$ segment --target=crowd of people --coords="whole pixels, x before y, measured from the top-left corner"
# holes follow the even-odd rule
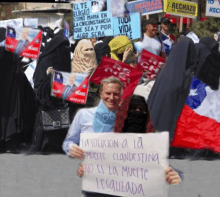
[[[108,132],[123,133],[148,133],[169,131],[171,140],[173,139],[177,122],[189,93],[189,87],[194,76],[215,90],[219,90],[220,63],[219,44],[214,38],[206,37],[200,38],[199,43],[185,34],[176,38],[169,32],[170,22],[169,18],[162,18],[159,23],[156,19],[150,18],[143,23],[143,40],[136,42],[131,41],[128,37],[124,36],[85,39],[73,41],[65,40],[63,29],[57,27],[53,30],[48,27],[38,27],[43,33],[41,52],[37,61],[37,66],[33,78],[34,90],[30,85],[24,73],[27,64],[33,60],[25,60],[17,54],[6,51],[4,46],[0,46],[1,77],[0,88],[1,92],[0,103],[0,132],[1,152],[19,153],[23,145],[31,144],[28,154],[64,153],[71,157],[80,159],[84,158],[84,151],[79,147],[80,133]],[[166,64],[157,74],[156,78],[149,80],[143,75],[132,96],[122,100],[123,85],[119,79],[111,77],[102,80],[101,86],[91,83],[86,105],[75,104],[51,95],[51,76],[54,70],[72,73],[91,73],[99,64],[104,56],[120,61],[134,67],[140,58],[140,53],[144,49],[167,60]],[[53,110],[69,107],[70,127],[60,129],[45,131],[42,119],[42,111]],[[170,155],[176,158],[184,158],[185,154],[194,155],[199,153],[203,157],[219,155],[209,150],[188,150],[181,148],[171,148]],[[171,184],[179,184],[181,180],[179,174],[172,168],[166,168],[167,182]],[[5,40],[6,28],[0,28],[0,43]],[[102,113],[107,114],[113,118],[109,120],[103,119]],[[85,196],[98,196],[98,194],[90,193],[85,191]],[[80,165],[78,172],[81,177],[84,171]],[[161,31],[158,33],[158,25],[161,25]]]

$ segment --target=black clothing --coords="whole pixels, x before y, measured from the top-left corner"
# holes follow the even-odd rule
[[[37,63],[37,67],[33,77],[34,83],[34,89],[38,110],[35,121],[35,125],[30,152],[62,152],[62,143],[67,133],[67,129],[61,129],[53,131],[44,131],[42,126],[42,122],[41,111],[45,109],[52,110],[50,109],[55,109],[60,107],[64,107],[66,104],[62,99],[51,96],[51,74],[47,75],[46,72],[49,67],[53,67],[54,71],[55,70],[66,72],[71,72],[71,61],[70,56],[69,41],[64,39],[62,29],[61,31],[55,34],[52,40],[46,45],[44,50],[40,55]]]
[[[189,92],[189,88],[193,77],[189,69],[196,67],[198,59],[196,53],[195,46],[193,42],[190,38],[184,37],[179,40],[179,41],[174,47],[170,54],[168,59],[165,65],[159,73],[157,77],[148,99],[148,105],[151,119],[156,130],[160,132],[161,131],[170,131],[170,138],[173,139],[174,132],[176,125],[177,120],[179,116],[186,101],[187,96]]]

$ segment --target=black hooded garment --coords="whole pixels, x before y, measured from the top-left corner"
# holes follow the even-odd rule
[[[38,110],[35,121],[35,125],[34,130],[30,152],[62,152],[62,143],[65,138],[68,129],[62,129],[51,131],[44,131],[42,126],[42,122],[41,111],[45,109],[55,109],[60,107],[64,107],[66,104],[62,99],[51,96],[51,74],[47,75],[46,72],[49,67],[53,67],[54,71],[55,70],[66,72],[71,72],[71,61],[70,56],[69,41],[64,39],[63,30],[61,30],[55,34],[52,40],[46,45],[44,50],[40,55],[37,63],[37,67],[33,77],[34,81],[34,88],[35,96],[38,108]]]
[[[190,86],[193,76],[191,69],[196,68],[198,58],[196,52],[194,43],[191,39],[186,37],[182,37],[174,47],[170,54],[168,59],[164,67],[159,73],[157,77],[154,85],[149,96],[147,104],[150,112],[150,116],[156,131],[161,132],[165,131],[169,131],[171,141],[173,138],[177,120],[181,112],[186,101]]]
[[[214,90],[218,90],[219,86],[220,68],[220,55],[218,51],[219,45],[217,41],[213,38],[209,37],[204,37],[200,39],[200,43],[198,44],[202,45],[202,44],[206,47],[210,54],[206,59],[205,62],[199,70],[198,75],[198,79],[199,79],[205,83],[210,86],[210,88]],[[203,55],[202,57],[204,58]]]
[[[20,57],[19,56],[8,51],[4,47],[0,47],[0,66],[1,70],[0,75],[0,88],[1,92],[0,103],[0,144],[1,144],[0,148],[8,150],[14,150],[23,142],[27,142],[27,134],[30,130],[31,126],[31,116],[28,115],[28,110],[33,103],[29,102],[28,104],[26,101],[27,97],[24,95],[27,94],[28,89],[24,89],[24,85],[29,85],[27,81],[26,76],[24,75]],[[0,28],[0,42],[5,39],[6,29],[4,28]],[[33,90],[31,90],[31,91],[33,95]]]

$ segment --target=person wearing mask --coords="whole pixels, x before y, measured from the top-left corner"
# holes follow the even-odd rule
[[[161,39],[157,36],[158,30],[158,24],[160,24],[161,23],[156,20],[157,19],[151,18],[147,20],[146,20],[143,25],[144,33],[144,37],[142,42],[143,44],[143,49],[144,49],[152,53],[165,59],[166,57],[166,55],[164,45]]]

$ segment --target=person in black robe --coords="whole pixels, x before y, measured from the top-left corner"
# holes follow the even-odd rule
[[[32,143],[28,154],[37,153],[62,152],[63,154],[62,148],[62,144],[65,137],[67,133],[67,129],[61,129],[49,131],[44,131],[43,129],[41,111],[46,109],[50,110],[66,106],[66,102],[59,98],[53,97],[51,95],[51,73],[47,72],[49,67],[51,67],[55,70],[66,72],[71,72],[71,61],[70,56],[69,41],[64,39],[63,29],[55,33],[51,41],[47,44],[42,52],[39,57],[36,70],[33,77],[34,85],[35,98],[37,103],[37,114],[36,116],[34,130],[32,138]]]
[[[1,69],[0,76],[0,88],[1,92],[0,105],[0,142],[1,146],[0,147],[1,151],[8,151],[14,153],[19,153],[20,144],[27,141],[27,132],[29,131],[27,111],[26,110],[28,105],[25,101],[24,90],[24,74],[22,71],[22,66],[21,59],[23,58],[6,50],[4,46],[0,46],[0,65]],[[6,28],[0,28],[0,42],[5,40]]]

